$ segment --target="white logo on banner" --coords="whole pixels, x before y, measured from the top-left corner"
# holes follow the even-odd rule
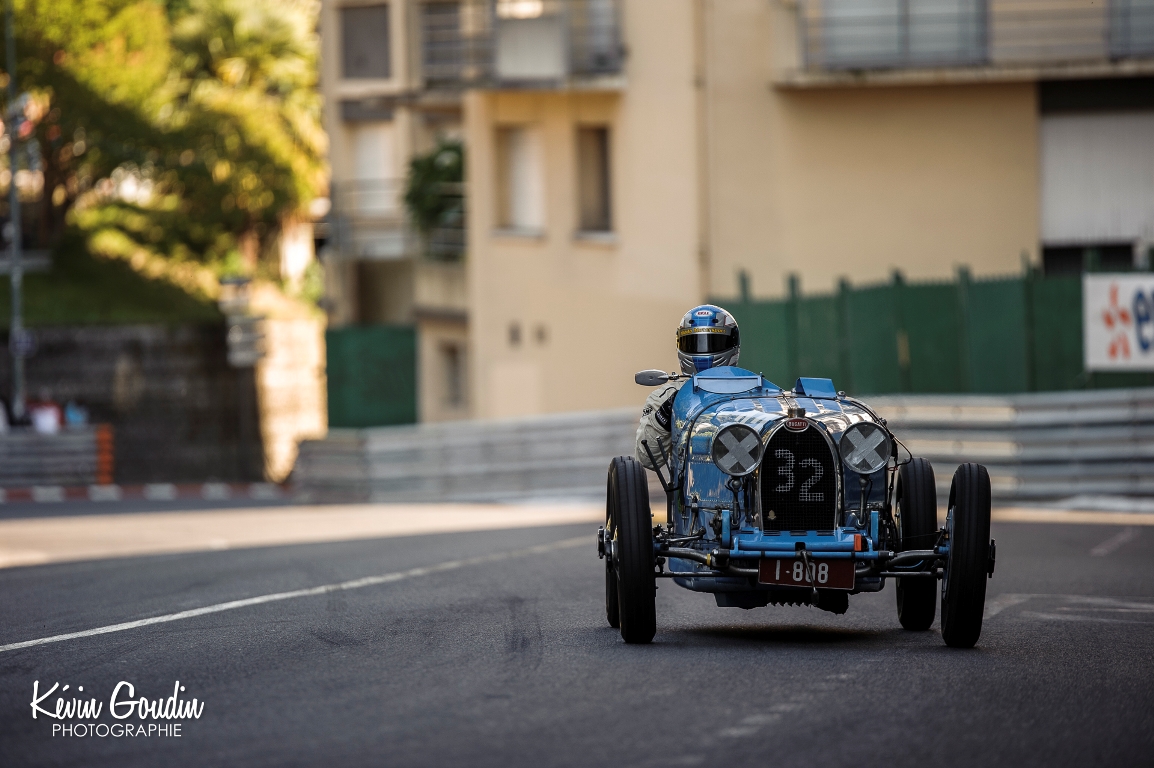
[[[1138,274],[1087,274],[1083,276],[1083,331],[1085,368],[1089,371],[1154,371],[1154,273]]]

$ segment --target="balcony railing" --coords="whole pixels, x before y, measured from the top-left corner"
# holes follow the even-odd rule
[[[897,0],[798,0],[798,19],[802,61],[806,70],[821,71],[959,67],[1017,67],[1101,63],[1137,58],[1154,58],[1154,0]]]
[[[620,74],[624,58],[619,25],[619,0],[435,0],[421,5],[422,67],[426,84],[433,88],[508,85],[560,84],[570,80]]]
[[[459,261],[465,254],[464,192],[460,185],[447,185],[444,194],[446,201],[445,211],[438,224],[426,232],[419,231],[409,220],[404,203],[404,181],[396,179],[371,179],[332,183],[330,192],[332,203],[329,219],[332,244],[337,254],[345,258],[390,260],[388,259],[427,258],[440,261]]]

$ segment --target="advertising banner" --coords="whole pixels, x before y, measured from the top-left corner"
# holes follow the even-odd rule
[[[1154,273],[1118,274],[1087,274],[1083,276],[1083,330],[1085,367],[1087,371],[1154,371]]]

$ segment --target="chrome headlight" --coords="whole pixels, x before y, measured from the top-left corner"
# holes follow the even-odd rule
[[[886,466],[891,453],[891,440],[889,434],[883,427],[871,422],[860,422],[851,426],[843,433],[840,443],[842,461],[850,470],[863,475],[873,474]]]
[[[712,460],[721,471],[732,476],[745,476],[754,471],[762,458],[762,446],[758,432],[749,426],[742,424],[730,424],[721,429],[713,439],[711,450]]]

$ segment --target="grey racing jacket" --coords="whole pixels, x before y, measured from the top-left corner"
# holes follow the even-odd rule
[[[666,464],[665,456],[670,452],[671,436],[672,408],[674,399],[684,381],[666,383],[649,394],[645,402],[636,435],[636,455],[641,464],[648,469],[655,469]],[[656,468],[642,444],[643,439],[647,444],[657,462]]]

